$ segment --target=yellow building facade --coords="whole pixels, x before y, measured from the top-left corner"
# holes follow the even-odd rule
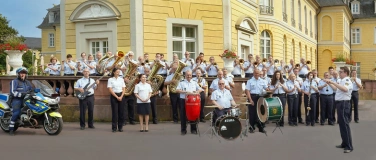
[[[339,53],[343,53],[364,66],[364,70],[372,68],[370,60],[362,55],[371,56],[376,43],[370,43],[372,34],[362,33],[366,30],[372,30],[375,21],[353,18],[350,0],[212,0],[208,1],[198,0],[81,0],[72,1],[61,0],[59,7],[60,24],[55,27],[42,27],[42,53],[55,53],[65,59],[66,54],[78,55],[83,52],[93,54],[98,51],[103,52],[111,51],[115,52],[121,50],[126,52],[131,50],[136,54],[135,58],[149,52],[153,58],[155,53],[164,53],[167,60],[171,62],[173,53],[177,53],[181,58],[185,50],[189,52],[192,58],[197,57],[200,52],[204,52],[206,61],[212,55],[220,65],[222,61],[218,55],[226,49],[234,49],[240,57],[245,58],[249,54],[259,55],[264,58],[272,54],[275,59],[283,60],[288,63],[292,59],[297,63],[303,58],[312,62],[311,69],[318,69],[320,75],[330,67],[335,65],[330,61]],[[351,30],[354,26],[362,29],[361,44],[350,44],[351,36]],[[49,47],[49,35],[54,30],[56,47]]]

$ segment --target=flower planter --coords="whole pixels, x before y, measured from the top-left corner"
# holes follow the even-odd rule
[[[222,58],[224,62],[224,68],[228,69],[227,70],[227,75],[225,76],[232,76],[232,74],[231,74],[234,68],[233,63],[235,59],[236,58],[230,58],[222,57]]]
[[[338,72],[340,69],[340,67],[344,67],[346,64],[346,62],[333,62],[336,66],[336,71]]]
[[[13,67],[13,70],[12,71],[7,74],[9,75],[16,75],[16,70],[21,67],[22,67],[23,63],[22,56],[25,52],[22,52],[18,50],[6,50],[5,52],[8,54],[9,58],[9,62],[8,62],[11,67]]]

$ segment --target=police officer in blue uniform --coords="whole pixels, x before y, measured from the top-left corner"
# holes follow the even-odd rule
[[[26,93],[32,90],[32,85],[30,81],[26,80],[28,72],[26,68],[21,67],[16,70],[17,78],[11,81],[10,86],[10,94],[13,98],[11,105],[12,107],[12,115],[9,127],[9,134],[13,136],[14,134],[14,127],[15,123],[19,116],[21,112],[22,104],[24,96],[25,98]]]
[[[348,153],[352,152],[353,148],[352,143],[352,139],[351,132],[349,124],[349,119],[348,115],[350,114],[350,103],[351,95],[353,87],[352,83],[349,77],[348,78],[349,73],[349,69],[346,67],[341,67],[339,72],[340,76],[340,78],[336,84],[335,82],[328,80],[324,81],[334,88],[335,86],[337,89],[336,95],[335,97],[336,105],[338,112],[338,119],[342,142],[341,144],[336,146],[338,148],[344,148],[344,153]]]
[[[324,79],[320,81],[319,82],[318,88],[320,91],[320,104],[321,112],[320,116],[321,120],[320,121],[321,125],[325,125],[324,124],[327,118],[328,120],[328,124],[330,125],[334,125],[334,120],[332,116],[332,113],[333,109],[332,110],[333,104],[333,90],[336,90],[335,86],[334,88],[333,88],[325,82],[325,80],[330,81],[331,81],[329,72],[325,72],[324,75]],[[329,113],[326,113],[327,112]]]
[[[195,93],[199,94],[203,91],[201,87],[196,82],[192,80],[192,70],[187,70],[185,73],[185,80],[181,81],[178,85],[176,89],[177,92],[180,93],[180,108],[181,130],[181,134],[184,135],[187,133],[186,126],[186,116],[185,101],[185,97],[187,93]],[[191,124],[191,133],[193,134],[197,134],[197,129],[195,124]]]
[[[260,94],[262,94],[263,89],[268,90],[267,82],[259,77],[261,71],[256,69],[255,71],[254,69],[254,77],[247,81],[245,92],[249,102],[250,103],[252,104],[248,105],[249,120],[250,126],[251,124],[250,131],[252,133],[254,133],[254,127],[256,123],[259,130],[259,132],[266,133],[266,131],[264,129],[264,124],[263,124],[258,120],[257,113],[257,102],[260,97],[261,97]]]

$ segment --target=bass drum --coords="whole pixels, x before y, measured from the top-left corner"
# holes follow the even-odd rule
[[[242,128],[241,123],[239,119],[235,117],[227,116],[224,115],[224,116],[219,117],[216,121],[217,132],[219,136],[223,137],[225,139],[229,140],[233,140],[237,138],[241,134]]]
[[[271,121],[276,122],[280,121],[283,116],[283,113],[282,104],[279,98],[278,97],[264,98],[260,97],[257,103],[257,114],[260,121],[264,123],[268,120]]]

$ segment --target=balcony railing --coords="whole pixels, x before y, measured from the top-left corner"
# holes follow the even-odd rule
[[[291,22],[293,27],[295,27],[295,22],[294,18],[291,18]]]
[[[302,25],[303,24],[299,23],[299,30],[302,31]]]
[[[283,22],[284,20],[287,24],[288,17],[289,16],[285,13],[283,13]]]
[[[305,34],[308,35],[308,28],[305,28]]]
[[[274,8],[270,6],[260,5],[260,14],[267,15],[273,15]]]

